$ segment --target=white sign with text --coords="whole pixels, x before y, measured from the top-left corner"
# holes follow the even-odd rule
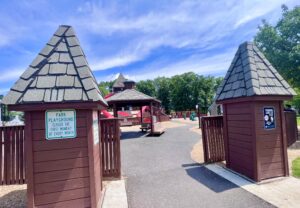
[[[74,110],[48,110],[50,111],[46,111],[46,139],[49,140],[58,139],[62,139],[75,138],[76,136],[76,111]]]

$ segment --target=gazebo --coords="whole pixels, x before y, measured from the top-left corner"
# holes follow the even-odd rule
[[[145,106],[149,106],[150,108],[151,124],[151,134],[162,133],[160,130],[154,128],[154,122],[155,122],[153,118],[154,114],[153,109],[155,107],[160,107],[161,103],[162,102],[153,97],[147,95],[134,89],[127,89],[123,91],[115,94],[108,98],[106,100],[109,106],[113,108],[114,116],[114,118],[118,116],[117,112],[119,108],[127,106],[138,107],[140,107],[141,118],[142,120],[142,107]]]

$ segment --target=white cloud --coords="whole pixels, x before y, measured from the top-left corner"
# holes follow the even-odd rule
[[[265,15],[274,10],[281,7],[280,6],[285,2],[282,2],[282,0],[266,0],[262,1],[258,0],[254,0],[250,1],[244,1],[242,5],[243,5],[240,9],[239,13],[241,13],[242,14],[240,19],[235,23],[235,28],[245,24],[250,21]]]
[[[111,68],[120,66],[124,66],[139,59],[137,56],[133,55],[129,55],[125,56],[122,56],[106,58],[107,59],[98,60],[98,61],[91,64],[91,69],[94,71],[103,70]]]
[[[233,58],[236,49],[232,49],[224,53],[212,56],[194,55],[184,60],[179,61],[175,61],[172,63],[166,64],[164,61],[160,62],[156,62],[150,65],[148,65],[143,68],[136,70],[134,74],[131,73],[124,75],[126,78],[131,79],[136,81],[148,79],[153,79],[159,76],[164,76],[169,77],[191,71],[201,75],[225,75],[226,72]],[[112,74],[105,77],[99,77],[98,80],[105,81],[105,80],[110,81],[115,79],[119,74]]]
[[[204,57],[200,55],[194,55],[187,59],[169,64],[170,65],[165,65],[160,66],[159,64],[151,66],[141,70],[143,72],[141,73],[138,72],[134,74],[135,80],[152,79],[158,76],[164,76],[169,77],[191,71],[201,75],[210,75],[221,74],[225,75],[226,72],[234,55],[235,50],[230,50],[228,52],[212,56]]]
[[[0,95],[6,95],[10,89],[8,88],[0,88]]]
[[[15,81],[21,76],[24,71],[24,69],[10,69],[12,70],[8,70],[1,72],[0,79],[0,81]]]
[[[105,58],[98,57],[97,54],[93,54],[94,60],[92,69],[97,70],[103,70],[120,66],[124,66],[145,59],[153,50],[162,46],[167,46],[180,49],[186,47],[199,48],[203,50],[208,49],[212,49],[220,47],[223,38],[232,36],[236,29],[250,21],[264,16],[280,6],[283,2],[280,0],[265,0],[267,1],[253,0],[245,1],[232,1],[228,2],[212,1],[175,1],[167,6],[162,6],[154,9],[150,9],[143,13],[138,14],[121,4],[114,4],[104,7],[94,4],[84,5],[78,9],[82,11],[87,7],[85,15],[69,20],[82,30],[96,34],[102,37],[111,37],[122,34],[131,37],[127,39],[128,42],[119,46],[112,43],[111,47],[116,47],[117,53],[107,54]],[[254,34],[256,28],[248,28]]]

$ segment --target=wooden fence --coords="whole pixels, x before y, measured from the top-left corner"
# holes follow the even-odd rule
[[[99,120],[100,124],[101,141],[102,161],[102,165],[103,177],[107,177],[108,178],[113,177],[120,178],[121,176],[121,167],[120,146],[120,124],[119,119],[115,118],[112,118],[108,119],[101,119]]]
[[[202,131],[203,150],[204,154],[204,159],[205,163],[211,163],[225,160],[225,151],[224,147],[223,130],[223,116],[209,116],[207,117],[201,117]]]
[[[298,131],[297,127],[296,112],[292,111],[285,111],[284,113],[285,117],[286,131],[287,141],[287,145],[290,146],[298,140]]]
[[[6,127],[0,127],[0,179],[1,185],[21,184],[25,184],[25,160],[24,153],[25,155],[24,148],[24,126],[8,126]]]
[[[192,111],[177,111],[172,113],[171,114],[172,118],[184,118],[184,116],[187,118],[189,118],[192,113],[196,113],[195,114],[198,118],[198,112]],[[207,116],[207,114],[204,114],[200,113],[200,117],[205,116]]]
[[[211,116],[207,117],[201,117],[202,127],[202,135],[203,143],[204,159],[207,164],[208,163],[216,162],[225,160],[225,154],[223,134],[223,116]],[[287,142],[288,146],[292,145],[298,138],[298,134],[296,117],[296,113],[287,111],[284,112],[285,116],[285,124],[286,128]]]

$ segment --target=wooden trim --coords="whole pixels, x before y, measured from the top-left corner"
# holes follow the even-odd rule
[[[285,100],[289,100],[293,98],[293,96],[292,95],[288,96],[289,95],[283,96],[273,95],[269,95],[267,96],[258,96],[242,97],[234,98],[218,101],[216,101],[217,104],[221,104],[236,103],[240,102],[255,101],[274,101]]]
[[[108,120],[106,121],[115,120],[123,120],[123,118],[99,118],[100,121],[103,121]]]
[[[90,188],[91,206],[92,208],[96,208],[97,207],[96,190],[95,184],[94,167],[94,150],[93,131],[93,111],[91,110],[86,112],[87,126],[86,128],[87,132],[88,153],[89,159],[89,168],[90,184]]]
[[[206,128],[208,127],[204,126],[204,122],[202,122],[202,129],[201,127],[202,135],[202,142],[204,157],[204,162],[207,163],[208,161],[208,160],[207,153],[208,155],[207,147],[207,143]],[[201,119],[206,119],[202,117]]]
[[[32,127],[31,122],[32,124],[31,118],[32,112],[26,112],[25,115],[25,123],[26,121],[25,130],[25,146],[26,152],[25,150],[26,162],[26,172],[27,192],[27,206],[28,208],[32,208],[35,207],[34,200],[34,182],[33,163],[34,159],[33,158],[33,153],[32,134]]]
[[[16,111],[39,111],[51,109],[63,109],[70,108],[74,109],[74,108],[78,110],[83,109],[90,109],[101,110],[106,108],[107,107],[104,103],[100,102],[79,102],[81,103],[75,102],[66,103],[60,102],[62,103],[40,103],[24,104],[12,105],[8,105],[8,108],[11,112],[11,110]]]
[[[282,152],[284,164],[284,172],[285,176],[289,176],[289,167],[288,163],[287,146],[287,141],[285,121],[284,109],[283,102],[281,101],[279,102],[280,114],[281,128],[282,142],[283,146],[282,148]]]
[[[107,101],[107,102],[110,107],[114,105],[115,103],[118,107],[126,105],[143,106],[148,105],[153,102],[155,103],[159,103],[160,104],[161,102],[157,100],[153,99],[148,99],[150,100],[129,100],[113,101]]]
[[[255,181],[261,181],[260,163],[260,161],[258,157],[258,150],[257,152],[258,147],[258,143],[256,129],[256,102],[252,102],[251,105],[252,117],[251,121],[252,135],[252,146],[253,162],[253,166],[254,174],[253,176]]]
[[[227,104],[224,104],[223,107],[223,131],[224,143],[225,153],[226,167],[229,168],[230,168],[229,151],[229,147],[228,149],[229,144],[228,139],[228,131],[227,116],[228,116],[227,113]]]

